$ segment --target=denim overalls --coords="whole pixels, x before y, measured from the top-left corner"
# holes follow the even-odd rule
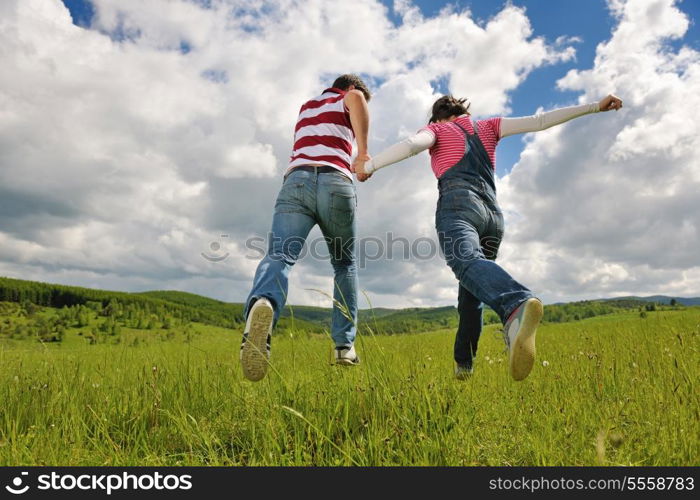
[[[452,269],[460,284],[458,309],[460,318],[454,349],[455,362],[470,367],[482,328],[482,303],[489,305],[499,316],[504,323],[510,314],[524,301],[533,296],[532,292],[516,281],[504,270],[494,262],[502,239],[504,226],[502,213],[497,203],[493,165],[478,135],[478,129],[474,121],[475,134],[470,134],[457,123],[452,122],[464,132],[466,146],[464,155],[456,164],[448,169],[438,180],[439,197],[436,213],[436,227],[441,248],[448,265]]]

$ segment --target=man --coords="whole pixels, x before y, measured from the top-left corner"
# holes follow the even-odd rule
[[[334,273],[334,293],[331,335],[336,346],[335,359],[337,364],[354,365],[360,362],[354,348],[357,314],[357,273],[355,249],[356,224],[355,219],[356,195],[351,172],[352,141],[357,141],[357,157],[368,161],[367,142],[369,123],[368,103],[371,95],[365,83],[356,75],[346,74],[337,78],[331,88],[302,105],[295,128],[294,147],[282,187],[276,201],[268,252],[257,268],[252,289],[245,305],[246,323],[240,355],[244,376],[255,382],[265,377],[269,363],[271,332],[286,302],[289,272],[296,261],[311,229],[318,224],[327,242]],[[358,180],[365,180],[365,176],[359,175]]]

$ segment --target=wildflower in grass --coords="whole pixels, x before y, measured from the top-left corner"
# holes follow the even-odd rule
[[[547,360],[543,360],[545,361],[542,361],[542,366],[545,367],[549,366],[549,362]]]
[[[618,433],[613,433],[609,435],[609,439],[608,439],[610,443],[613,447],[617,448],[623,443],[624,439],[622,435]]]

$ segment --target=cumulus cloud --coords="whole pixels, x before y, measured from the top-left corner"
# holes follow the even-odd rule
[[[598,46],[592,69],[571,71],[557,83],[562,90],[582,91],[579,102],[593,102],[612,92],[624,98],[624,110],[583,117],[558,128],[532,135],[512,172],[501,180],[501,198],[511,217],[503,262],[547,297],[576,298],[604,295],[657,293],[696,294],[700,288],[699,274],[700,216],[696,208],[700,184],[700,133],[696,112],[700,103],[700,53],[684,45],[675,50],[669,43],[683,37],[690,21],[672,0],[611,1],[610,8],[617,22],[610,39]]]
[[[95,17],[88,29],[75,26],[60,0],[10,0],[0,7],[0,275],[129,290],[178,288],[230,300],[244,299],[260,254],[245,247],[246,238],[267,235],[274,201],[290,152],[293,127],[300,104],[346,72],[360,72],[373,84],[371,148],[376,151],[421,128],[440,84],[472,99],[476,115],[508,114],[510,94],[535,68],[573,59],[576,37],[548,41],[535,35],[524,10],[508,4],[490,20],[476,24],[469,11],[449,7],[429,18],[408,0],[396,1],[391,9],[374,0],[351,2],[318,2],[222,0],[218,2],[106,0],[94,3]],[[697,174],[694,158],[698,126],[677,109],[690,110],[698,75],[698,54],[691,49],[668,50],[666,40],[683,36],[688,20],[670,1],[643,2],[611,3],[618,24],[609,42],[601,45],[593,69],[572,72],[559,82],[562,89],[581,91],[584,102],[612,89],[625,97],[628,108],[614,117],[596,115],[531,138],[514,173],[500,181],[510,223],[503,264],[553,297],[647,289],[690,290],[697,278],[689,244],[697,243],[697,218],[685,212]],[[411,240],[434,236],[435,183],[425,154],[385,170],[358,188],[360,235],[386,239],[387,230]],[[436,305],[455,301],[456,281],[439,256],[429,259],[368,261],[360,279],[375,305]],[[290,302],[329,305],[326,297],[309,289],[330,290],[331,267],[305,258],[291,276]],[[669,241],[668,217],[680,239],[660,252],[651,234]],[[201,256],[212,253],[229,256],[219,263]]]

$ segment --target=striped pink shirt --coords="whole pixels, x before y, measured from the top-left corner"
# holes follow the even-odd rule
[[[310,100],[301,106],[295,129],[294,145],[288,170],[297,166],[311,164],[326,165],[336,168],[351,177],[350,168],[354,136],[348,110],[344,102],[345,91],[335,88],[328,88],[320,95]]]
[[[460,125],[470,134],[475,133],[470,116],[462,115],[453,122],[433,123],[420,130],[427,130],[433,133],[435,137],[435,142],[429,150],[431,158],[431,166],[437,178],[441,177],[448,169],[456,164],[461,159],[465,152],[465,138],[464,133],[456,123]],[[488,119],[477,121],[478,135],[491,161],[493,167],[495,170],[495,150],[500,137],[500,116]]]

